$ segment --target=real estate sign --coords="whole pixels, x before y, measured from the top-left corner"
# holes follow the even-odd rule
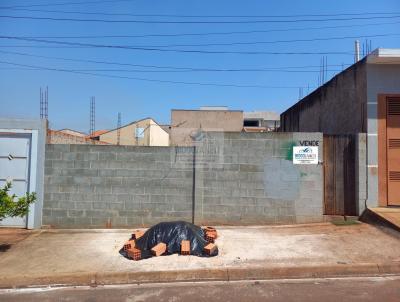
[[[314,146],[294,146],[293,149],[293,164],[318,164],[318,147]]]

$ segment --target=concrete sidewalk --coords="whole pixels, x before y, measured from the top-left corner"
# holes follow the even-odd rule
[[[59,284],[68,285],[85,285],[211,280],[232,280],[294,278],[395,274],[400,274],[400,237],[398,233],[365,224],[338,226],[327,223],[320,224],[285,226],[239,227],[218,227],[219,236],[217,243],[220,252],[219,256],[212,258],[202,258],[191,256],[170,255],[135,262],[126,259],[118,253],[123,244],[130,236],[131,230],[44,230],[32,233],[29,237],[13,245],[6,251],[0,253],[0,288]]]

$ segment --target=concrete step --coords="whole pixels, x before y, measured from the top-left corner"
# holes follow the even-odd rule
[[[372,207],[366,209],[362,215],[360,216],[360,220],[366,223],[383,226],[400,232],[400,207],[393,208],[391,207],[380,207],[372,208]]]

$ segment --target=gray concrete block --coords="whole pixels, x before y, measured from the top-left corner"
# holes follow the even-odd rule
[[[92,203],[92,209],[95,210],[100,209],[104,209],[104,210],[109,208],[109,203],[105,202],[101,202],[97,201]]]
[[[139,186],[133,187],[124,186],[120,185],[122,186],[111,186],[113,195],[114,194],[143,194],[145,193],[145,189],[144,188]]]
[[[62,158],[62,153],[59,151],[47,151],[45,154],[47,160],[61,160]]]
[[[100,210],[102,209],[97,210],[93,209],[95,210],[86,210],[86,215],[87,217],[96,218],[101,218],[112,217],[116,216],[117,211],[110,211]]]
[[[51,214],[54,217],[67,217],[68,210],[62,209],[52,209]]]
[[[142,210],[142,204],[135,201],[125,201],[124,204],[124,209],[127,210]]]
[[[85,217],[86,215],[86,214],[85,210],[81,210],[69,209],[68,212],[68,217]]]
[[[89,161],[79,160],[74,160],[74,168],[83,169],[89,169],[90,167],[90,163]]]
[[[92,204],[93,204],[92,202],[78,201],[79,202],[75,202],[75,206],[74,207],[79,210],[79,209],[84,210],[92,210],[93,208]]]
[[[112,191],[113,186],[99,185],[93,185],[92,188],[93,188],[95,193],[106,193],[104,194],[114,193],[114,191]]]
[[[117,157],[115,153],[109,152],[105,153],[107,152],[102,152],[98,154],[99,161],[113,161],[117,159]]]
[[[72,161],[56,160],[52,160],[51,168],[52,167],[56,169],[63,169],[74,168],[74,162]]]
[[[126,209],[125,204],[124,202],[118,202],[120,203],[112,202],[108,202],[110,203],[106,203],[108,204],[108,208],[111,210],[122,210]]]

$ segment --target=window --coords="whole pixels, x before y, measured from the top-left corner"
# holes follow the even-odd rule
[[[244,127],[259,127],[259,120],[244,120]]]

